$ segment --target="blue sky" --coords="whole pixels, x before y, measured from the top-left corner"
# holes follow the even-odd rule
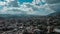
[[[17,0],[22,3],[25,2],[30,2],[30,3],[34,0]],[[5,0],[0,0],[0,1],[4,1]]]
[[[30,2],[30,3],[34,0],[17,0],[21,3],[26,2]]]
[[[4,1],[5,0],[0,0],[0,1]]]
[[[31,2],[34,0],[19,0],[17,1],[21,3],[19,4],[23,4],[25,2],[33,3]],[[43,5],[46,3],[44,2],[39,2]],[[0,1],[4,2],[2,1],[6,1],[4,0],[0,0]]]
[[[29,2],[30,3],[34,0],[19,0],[17,1],[21,3],[19,4],[23,4],[23,2]],[[0,1],[4,2],[6,0],[0,0]],[[0,6],[0,9],[2,9],[2,6]]]
[[[23,4],[25,2],[33,3],[31,2],[34,0],[19,0],[17,1],[21,3],[19,4]],[[45,4],[45,2],[40,2],[43,4]],[[6,1],[4,0],[0,0],[0,1],[4,2],[2,1]]]

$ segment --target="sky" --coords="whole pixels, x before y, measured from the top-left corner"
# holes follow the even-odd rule
[[[35,0],[17,0],[20,4],[27,3],[31,3]],[[14,0],[0,0],[0,5],[2,1],[3,2],[6,1],[4,2],[8,1],[9,2]],[[37,0],[36,3],[40,2],[40,0]],[[46,3],[42,0],[43,2],[40,3],[44,4]]]
[[[21,3],[26,2],[30,2],[30,3],[34,0],[17,0]],[[1,1],[6,1],[4,0],[0,0]]]
[[[33,0],[18,0],[19,3],[18,3],[19,5],[17,5],[16,1],[13,0],[12,1],[14,1],[13,3],[12,2],[10,3],[11,6],[14,6],[8,9],[6,6],[3,5],[7,4],[8,6],[9,4],[5,3],[6,1],[5,0],[0,0],[0,9],[1,11],[0,11],[0,14],[20,14],[20,13],[24,13],[24,14],[32,14],[32,15],[47,15],[54,12],[54,11],[48,7],[48,5],[46,4],[46,2],[43,0],[42,1],[39,1],[39,0],[36,2],[36,4],[34,4],[35,2]],[[15,9],[17,9],[17,10],[12,9],[13,7],[15,7]],[[11,0],[7,0],[9,3]],[[24,4],[24,3],[27,3],[27,4]],[[12,10],[12,11],[9,11],[9,10]],[[17,6],[18,8],[16,8]],[[4,1],[5,1],[5,2]],[[38,2],[38,3],[37,3]],[[10,7],[10,6],[9,6]],[[19,6],[19,7],[18,6]],[[3,9],[3,10],[2,10]]]
[[[21,3],[25,2],[29,2],[32,3],[33,0],[17,0]]]

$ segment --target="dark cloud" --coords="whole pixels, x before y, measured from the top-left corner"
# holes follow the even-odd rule
[[[48,6],[55,11],[58,11],[59,13],[60,9],[60,0],[46,0],[47,3],[51,5]]]
[[[57,4],[50,6],[50,8],[56,11],[60,11],[60,3],[58,4]]]
[[[10,4],[12,7],[18,7],[18,5],[17,0],[13,1],[11,1]]]
[[[60,0],[46,0],[47,3],[52,4],[56,3],[60,3]]]
[[[0,1],[4,1],[5,0],[0,0]]]

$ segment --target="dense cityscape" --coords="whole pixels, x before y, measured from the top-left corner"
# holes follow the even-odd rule
[[[60,20],[59,22],[60,18],[59,20],[60,16],[58,15],[54,16],[28,16],[17,18],[13,18],[15,17],[7,19],[5,18],[0,17],[1,18],[0,21],[0,34],[58,34],[60,33],[55,30],[60,28],[59,25],[60,27]]]

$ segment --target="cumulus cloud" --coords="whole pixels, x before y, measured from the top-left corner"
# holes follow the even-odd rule
[[[54,4],[48,4],[50,8],[56,11],[60,11],[60,6],[59,8],[60,4],[60,3],[56,3]]]
[[[60,0],[46,0],[47,3],[50,4],[60,3]]]
[[[4,0],[8,2],[14,1],[15,0]]]
[[[36,4],[40,3],[41,0],[32,0],[34,1],[31,3]]]
[[[0,11],[0,14],[21,14],[34,15],[45,15],[55,12],[53,10],[49,8],[47,4],[38,6],[39,5],[35,5],[31,3],[24,3],[18,7],[11,7],[7,8],[9,7],[4,7],[3,10]]]
[[[6,4],[6,2],[1,2],[0,0],[0,5],[2,5],[2,6]]]

